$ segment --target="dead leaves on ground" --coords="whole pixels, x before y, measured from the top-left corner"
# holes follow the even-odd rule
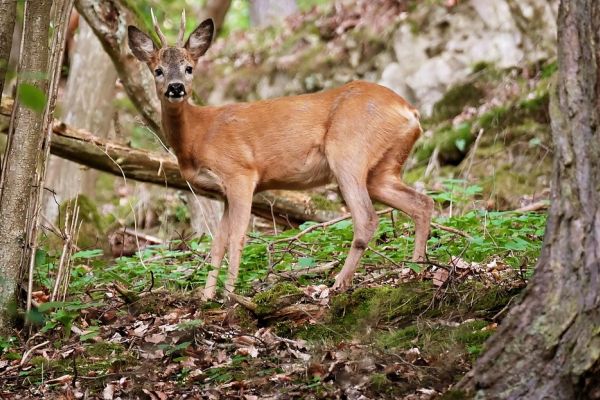
[[[109,399],[137,397],[155,399],[186,397],[211,399],[302,398],[317,386],[323,398],[367,399],[371,389],[379,384],[372,377],[381,376],[388,385],[399,385],[409,381],[413,392],[406,398],[425,399],[436,397],[438,388],[428,387],[421,371],[430,364],[418,347],[386,355],[360,342],[316,343],[310,345],[302,340],[281,337],[270,327],[253,328],[244,325],[236,315],[239,305],[227,308],[203,309],[200,303],[164,292],[145,293],[142,300],[148,303],[158,302],[157,310],[138,313],[143,308],[124,303],[116,289],[108,286],[103,307],[86,309],[74,322],[71,338],[65,339],[60,329],[33,336],[19,352],[28,358],[22,361],[0,359],[0,379],[9,383],[0,390],[0,396],[11,398],[18,392],[20,399],[26,389],[30,397],[96,398]],[[408,268],[388,271],[368,268],[356,278],[356,286],[390,284],[417,279],[431,279],[435,286],[442,288],[452,280],[480,279],[492,282],[505,278],[514,271],[497,260],[481,265],[454,258],[449,266],[432,268],[418,275]],[[281,320],[304,324],[318,324],[333,295],[328,286],[320,284],[302,287],[303,296],[297,302],[274,311],[273,315]],[[42,290],[35,298],[44,302]]]

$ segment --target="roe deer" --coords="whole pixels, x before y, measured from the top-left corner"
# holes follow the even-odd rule
[[[191,34],[184,45],[185,17],[183,13],[176,46],[169,46],[153,15],[154,27],[162,44],[158,47],[150,37],[134,26],[128,27],[129,45],[134,55],[148,66],[155,76],[156,89],[161,101],[162,123],[166,139],[176,154],[182,175],[192,186],[210,188],[221,192],[225,199],[225,210],[211,248],[211,270],[208,275],[204,295],[205,299],[213,299],[216,289],[218,272],[227,247],[229,251],[229,268],[225,286],[225,292],[233,292],[239,268],[241,254],[250,217],[253,193],[269,189],[306,189],[336,180],[344,200],[351,212],[354,229],[354,237],[342,270],[337,276],[333,289],[345,290],[351,283],[352,277],[379,221],[371,200],[380,201],[409,215],[415,221],[416,233],[413,261],[423,260],[433,206],[431,199],[404,184],[401,178],[402,168],[416,140],[422,134],[418,111],[402,98],[390,90],[373,83],[357,81],[323,92],[215,107],[191,105],[187,100],[191,91],[194,68],[198,60],[210,46],[214,30],[212,19],[205,20]],[[199,175],[198,171],[208,172],[215,180],[209,183]]]

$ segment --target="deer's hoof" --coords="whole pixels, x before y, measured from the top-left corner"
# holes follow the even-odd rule
[[[332,291],[337,292],[343,292],[347,290],[347,289],[351,287],[351,280],[336,280],[334,284],[331,288]]]
[[[205,302],[214,300],[216,295],[216,292],[211,290],[205,290],[203,294],[202,295],[201,299]]]

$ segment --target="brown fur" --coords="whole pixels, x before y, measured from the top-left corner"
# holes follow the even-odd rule
[[[336,280],[334,288],[343,289],[348,287],[361,257],[377,226],[378,219],[370,199],[375,199],[405,212],[416,222],[415,260],[423,260],[433,205],[432,200],[405,185],[401,179],[402,166],[421,131],[418,111],[392,91],[376,84],[360,81],[351,82],[341,87],[318,93],[216,107],[199,107],[186,102],[172,103],[164,95],[168,83],[157,81],[157,89],[162,101],[163,127],[169,142],[177,155],[182,175],[193,185],[204,188],[208,183],[200,180],[198,170],[210,171],[219,183],[217,189],[224,193],[226,207],[219,231],[214,239],[211,254],[213,270],[208,275],[205,298],[214,298],[218,270],[228,246],[229,250],[229,274],[225,287],[226,291],[233,291],[238,272],[242,247],[250,216],[252,195],[256,192],[269,189],[306,189],[337,180],[343,197],[350,209],[354,225],[354,241],[343,268]],[[148,61],[151,71],[158,67],[181,72],[181,66],[195,61],[185,49],[179,49],[182,57],[167,61],[163,56],[165,49],[156,51]],[[182,82],[181,77],[174,77],[170,78]]]

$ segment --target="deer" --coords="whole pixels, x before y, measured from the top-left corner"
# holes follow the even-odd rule
[[[176,155],[181,175],[194,187],[218,191],[224,198],[224,211],[211,245],[210,267],[202,297],[207,300],[215,298],[219,271],[226,252],[229,256],[228,271],[223,291],[233,294],[250,218],[253,194],[270,189],[305,190],[336,181],[342,197],[350,212],[353,225],[353,239],[341,271],[337,275],[331,290],[343,291],[349,288],[361,258],[374,234],[379,221],[372,201],[378,201],[408,215],[415,223],[415,241],[412,261],[424,261],[434,203],[431,198],[408,186],[402,179],[403,166],[415,142],[422,134],[419,111],[406,100],[388,88],[365,81],[353,81],[342,86],[314,93],[217,106],[197,106],[189,101],[196,64],[210,47],[215,29],[213,21],[208,19],[200,23],[184,43],[185,9],[182,14],[176,46],[169,46],[152,11],[153,27],[160,41],[158,46],[150,36],[134,26],[128,26],[128,44],[134,56],[147,65],[154,76],[156,90],[161,102],[162,126],[166,140]]]

